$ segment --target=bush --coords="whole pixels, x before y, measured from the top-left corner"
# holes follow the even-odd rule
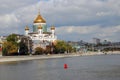
[[[35,55],[40,55],[44,54],[44,49],[40,47],[36,47],[35,50]]]

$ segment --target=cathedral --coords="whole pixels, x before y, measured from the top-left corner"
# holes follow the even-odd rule
[[[32,49],[34,50],[37,46],[38,47],[46,48],[47,45],[51,45],[57,40],[57,36],[55,34],[55,27],[53,26],[50,27],[50,31],[48,31],[46,23],[46,20],[41,16],[40,12],[39,12],[33,23],[33,32],[30,32],[29,28],[27,25],[25,28],[25,36],[29,37],[32,41],[33,43]]]

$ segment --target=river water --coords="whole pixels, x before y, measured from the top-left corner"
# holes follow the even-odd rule
[[[120,55],[100,55],[98,56],[84,56],[68,58],[50,59],[43,60],[39,60],[23,61],[16,62],[2,63],[0,65],[0,80],[120,80]],[[68,66],[68,68],[66,69],[64,69],[64,64],[67,64]]]

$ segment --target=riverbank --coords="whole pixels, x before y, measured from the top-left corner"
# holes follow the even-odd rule
[[[37,55],[23,56],[6,56],[0,57],[0,63],[5,62],[19,61],[33,60],[46,59],[59,58],[73,57],[76,56],[80,56],[82,55],[74,54],[56,54],[58,55],[52,54],[54,55]]]
[[[1,56],[0,59],[0,63],[6,62],[19,61],[33,60],[46,59],[59,58],[65,58],[70,57],[81,56],[85,56],[98,55],[112,54],[120,54],[120,52],[104,52],[106,53],[100,52],[89,52],[82,54],[84,53],[81,53],[77,52],[79,53],[65,54],[59,54],[45,55],[39,55],[35,56],[37,55],[25,56]]]

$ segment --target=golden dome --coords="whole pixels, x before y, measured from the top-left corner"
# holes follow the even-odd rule
[[[27,26],[26,25],[25,30],[29,30],[29,27]]]
[[[39,24],[38,29],[42,29],[42,26],[40,25]]]
[[[42,17],[40,14],[40,12],[34,21],[34,23],[46,23],[46,22]]]
[[[51,26],[51,30],[55,30],[55,27],[53,26]]]

